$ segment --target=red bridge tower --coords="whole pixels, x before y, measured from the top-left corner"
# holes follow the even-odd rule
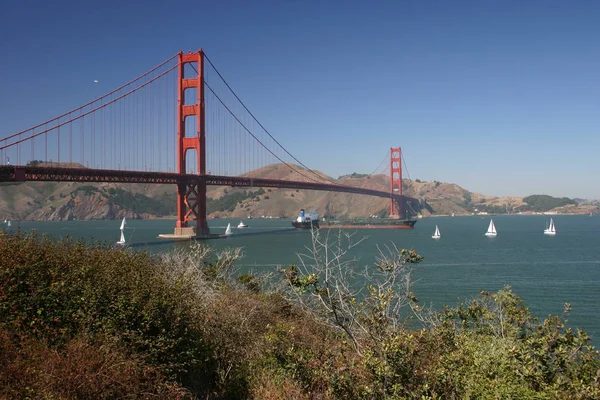
[[[177,173],[186,175],[186,158],[189,149],[196,151],[197,169],[197,174],[203,177],[206,173],[205,121],[204,72],[204,54],[201,48],[198,52],[186,54],[180,52],[178,56],[178,94],[177,119],[178,123],[177,142]],[[206,213],[206,182],[202,178],[194,182],[178,182],[177,187],[177,220],[174,235],[179,236],[209,237],[210,233],[207,222]],[[191,63],[197,63],[197,76],[186,78],[184,74],[184,66]],[[187,117],[196,117],[197,127],[195,135],[186,132],[186,121]],[[195,104],[186,104],[186,89],[196,88],[197,98]],[[188,223],[194,221],[196,226],[188,226]]]
[[[395,195],[402,195],[402,177],[401,154],[401,148],[390,148],[390,194]],[[390,218],[399,218],[403,217],[403,200],[397,200],[392,197],[390,200]]]

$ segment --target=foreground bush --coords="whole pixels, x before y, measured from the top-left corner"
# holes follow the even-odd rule
[[[344,347],[338,335],[298,310],[276,293],[260,293],[256,278],[246,275],[238,285],[231,279],[230,268],[240,256],[239,249],[214,254],[204,245],[191,245],[189,251],[175,252],[156,258],[144,254],[33,235],[0,236],[0,331],[4,336],[0,365],[0,375],[5,379],[4,394],[10,398],[40,397],[91,398],[135,398],[153,394],[163,398],[194,396],[201,398],[246,398],[267,396],[277,385],[264,386],[264,381],[283,382],[288,394],[327,390],[324,380],[310,375],[310,364],[320,359],[324,363],[330,362],[329,355]],[[279,358],[295,346],[304,352],[293,367]],[[77,390],[68,385],[61,389],[65,382],[71,382]],[[302,371],[302,378],[289,371]],[[339,354],[340,363],[345,363],[344,354]],[[107,365],[117,366],[106,372]],[[71,380],[75,373],[79,380]]]
[[[78,337],[95,342],[98,337],[104,338],[98,346],[125,349],[132,358],[158,370],[168,380],[191,386],[191,381],[200,383],[210,380],[211,353],[202,339],[198,314],[190,302],[192,295],[190,286],[183,282],[173,284],[164,278],[166,267],[143,253],[127,252],[67,241],[58,241],[33,235],[23,236],[15,235],[0,238],[0,327],[24,339],[26,344],[36,340],[64,354]]]
[[[23,398],[90,399],[110,398],[163,399],[182,399],[191,398],[189,391],[165,380],[158,369],[145,364],[141,356],[128,354],[115,343],[102,337],[80,337],[71,339],[59,352],[32,338],[25,338],[10,334],[4,330],[0,330],[0,398],[13,399]]]
[[[236,278],[233,267],[242,254],[238,249],[215,253],[203,245],[191,245],[189,251],[179,251],[157,257],[68,241],[55,241],[41,236],[0,236],[0,398],[100,398],[353,399],[486,399],[490,398],[575,399],[600,399],[600,357],[584,333],[566,328],[564,318],[552,316],[539,323],[509,287],[493,294],[483,292],[478,299],[437,312],[423,310],[410,290],[410,266],[422,260],[414,251],[391,249],[378,257],[363,292],[349,281],[354,266],[324,239],[317,237],[309,258],[283,272],[285,287],[265,291],[262,278],[247,274]],[[420,330],[408,329],[417,321],[424,327]]]

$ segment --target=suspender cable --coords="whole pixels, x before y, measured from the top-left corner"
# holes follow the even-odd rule
[[[204,54],[205,58],[210,64],[226,86],[242,106],[257,124],[272,138],[274,142],[278,144],[284,151],[309,172],[321,178],[324,178],[317,174],[297,159],[279,143],[257,119],[240,99],[223,77],[205,53]],[[215,97],[220,101],[229,112],[244,128],[246,130],[268,151],[277,159],[293,170],[294,168],[288,163],[284,161],[279,157],[277,156],[261,142],[256,137],[253,133],[250,132],[246,127],[224,103],[215,93]],[[205,80],[205,84],[214,94],[214,92]],[[330,179],[326,179],[333,183],[337,185],[337,182]],[[309,178],[303,174],[299,174],[316,182],[316,180]]]

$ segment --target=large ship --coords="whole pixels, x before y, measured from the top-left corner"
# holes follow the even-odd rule
[[[366,219],[355,219],[335,220],[327,221],[327,223],[322,225],[321,228],[357,229],[412,229],[417,221],[416,219],[373,218]]]
[[[314,212],[305,213],[305,209],[301,209],[297,218],[291,222],[295,228],[304,229],[319,228],[319,223],[318,214]]]

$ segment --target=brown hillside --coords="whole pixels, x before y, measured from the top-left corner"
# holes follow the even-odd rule
[[[363,195],[307,190],[265,188],[265,193],[255,198],[242,201],[232,212],[218,211],[212,213],[209,217],[223,217],[244,218],[248,216],[259,217],[263,216],[280,217],[290,217],[297,214],[300,208],[317,211],[321,215],[331,215],[349,217],[369,216],[387,210],[389,206],[389,200]],[[309,177],[322,182],[336,181],[319,171],[313,171],[323,178],[317,178],[311,173],[298,166],[294,166],[300,173],[280,164],[275,164],[253,171],[245,176],[261,178],[301,181],[309,181]],[[338,181],[340,184],[382,190],[389,188],[389,183],[383,175],[367,178],[355,178],[345,177]],[[246,188],[211,187],[208,191],[207,195],[212,198],[218,198],[236,192],[248,192]]]
[[[157,213],[157,207],[146,207],[148,203],[169,205],[168,209],[174,210],[175,185],[129,184],[109,183],[91,184],[36,182],[28,182],[21,184],[0,184],[0,218],[35,220],[102,219],[127,218],[157,218],[167,216],[163,213]],[[389,199],[363,195],[305,190],[264,188],[264,194],[250,196],[250,192],[256,193],[260,188],[237,188],[220,186],[208,188],[207,196],[214,200],[237,194],[246,194],[246,198],[235,205],[233,211],[214,211],[208,217],[239,218],[268,216],[289,218],[296,215],[300,208],[318,212],[321,216],[328,215],[339,217],[365,217],[373,215],[387,216],[389,208]],[[411,181],[406,178],[403,182],[403,194],[420,200],[423,208],[419,210],[407,210],[412,214],[420,213],[424,216],[449,214],[464,215],[496,206],[507,207],[509,212],[524,204],[521,197],[494,197],[470,192],[453,183]],[[317,180],[323,182],[336,181],[341,184],[385,191],[389,190],[389,177],[382,175],[360,177],[344,176],[336,180],[318,171],[314,171],[320,178],[300,167],[281,164],[274,164],[252,171],[244,176],[299,181]],[[144,203],[136,201],[136,207],[131,208],[131,203],[114,201],[109,192],[120,189],[132,195],[143,196]],[[566,206],[553,211],[573,213],[598,213],[598,206]]]
[[[174,197],[175,189],[173,185],[154,185],[113,183],[83,184],[68,182],[28,182],[20,184],[0,185],[0,217],[15,220],[66,220],[115,219],[124,217],[133,218],[156,218],[157,215],[132,212],[108,201],[106,194],[111,189],[120,189],[133,194],[139,193],[152,198],[158,197],[166,192]],[[92,188],[97,190],[82,190],[81,188]]]

